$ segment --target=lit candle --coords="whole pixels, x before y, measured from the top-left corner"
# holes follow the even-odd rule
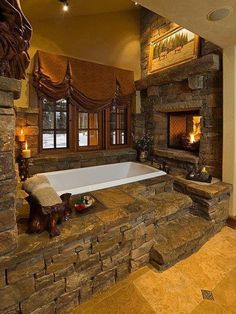
[[[25,148],[22,152],[23,159],[24,158],[30,158],[31,156],[31,151],[32,150],[28,149],[28,145],[26,140]]]
[[[19,142],[24,142],[25,140],[25,135],[23,130],[22,128],[18,137],[19,138]]]
[[[207,173],[206,167],[203,167],[202,172],[203,173]]]

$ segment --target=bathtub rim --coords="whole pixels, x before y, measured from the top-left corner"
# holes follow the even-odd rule
[[[37,174],[39,175],[52,176],[58,174],[75,172],[73,171],[78,170],[83,170],[107,166],[127,164],[136,164],[144,167],[153,170],[153,172],[146,174],[138,175],[111,181],[107,182],[97,183],[92,185],[88,185],[81,187],[74,188],[65,190],[57,190],[55,189],[58,195],[61,195],[67,193],[71,193],[72,195],[76,195],[93,192],[97,190],[101,190],[109,188],[116,187],[122,185],[136,182],[151,179],[153,178],[167,175],[166,173],[152,166],[144,164],[137,162],[129,161],[131,162],[124,162],[111,164],[107,164],[95,166],[79,168],[70,169],[50,172],[42,173]]]

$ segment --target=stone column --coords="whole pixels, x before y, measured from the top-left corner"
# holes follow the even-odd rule
[[[20,94],[21,82],[17,80],[3,77],[0,77],[0,256],[4,255],[14,250],[17,246],[17,237],[16,212],[15,206],[16,196],[16,180],[14,162],[15,164],[14,155],[15,129],[15,122],[14,99],[19,98]]]
[[[223,63],[224,61],[224,99],[223,126],[223,181],[233,184],[233,190],[231,198],[230,216],[236,216],[236,46],[232,46],[224,49]]]

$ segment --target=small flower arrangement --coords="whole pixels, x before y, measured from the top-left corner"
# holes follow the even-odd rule
[[[144,151],[148,151],[146,152],[150,153],[153,147],[154,141],[152,136],[149,136],[151,135],[147,133],[140,137],[135,137],[134,140],[135,147],[138,152]]]
[[[86,196],[81,196],[80,198],[76,200],[75,205],[74,204],[75,209],[78,213],[90,207],[95,203],[95,199],[88,195],[87,196],[85,195]]]

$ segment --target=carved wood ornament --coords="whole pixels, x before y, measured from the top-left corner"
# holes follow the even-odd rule
[[[30,24],[24,15],[21,8],[19,0],[1,0],[0,3],[0,75],[11,78],[20,79],[24,79],[26,75],[25,72],[29,64],[30,60],[29,53],[28,55],[29,42],[31,38],[32,28]]]

